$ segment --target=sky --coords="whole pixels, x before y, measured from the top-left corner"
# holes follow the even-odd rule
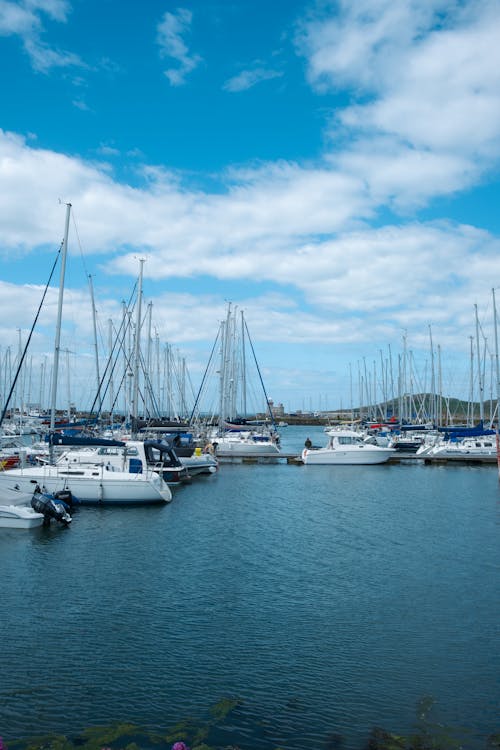
[[[404,390],[428,390],[433,376],[445,395],[478,398],[481,384],[488,398],[496,387],[492,291],[500,281],[500,2],[489,0],[360,0],[341,2],[286,0],[191,0],[187,2],[111,0],[0,0],[0,306],[2,393],[6,391],[12,367],[29,334],[63,236],[66,204],[72,203],[60,349],[68,352],[72,400],[85,409],[95,398],[95,345],[90,286],[93,290],[100,357],[105,360],[110,319],[118,329],[123,300],[129,300],[144,258],[143,305],[151,304],[154,336],[185,360],[196,393],[229,302],[244,313],[269,397],[289,410],[343,409],[386,391],[390,373],[394,383],[406,362]],[[59,277],[55,272],[28,349],[34,402],[38,369],[53,353]]]

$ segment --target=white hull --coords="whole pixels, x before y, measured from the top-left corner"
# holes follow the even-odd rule
[[[443,458],[461,460],[485,460],[493,462],[497,460],[497,454],[496,449],[479,449],[475,450],[471,449],[448,449],[445,448],[434,451],[429,451],[428,453],[422,454],[433,458]]]
[[[497,456],[496,441],[494,437],[490,438],[466,438],[458,442],[442,442],[418,450],[417,455],[438,459],[459,460],[472,460],[492,462],[496,462]]]
[[[23,469],[15,469],[0,473],[0,494],[2,486],[18,486],[20,490],[32,494],[36,485],[48,493],[54,493],[66,489],[70,491],[78,502],[85,504],[101,504],[112,505],[161,503],[170,502],[172,496],[167,484],[157,475],[132,474],[124,472],[110,471],[102,466],[69,467],[45,466]]]
[[[302,454],[302,459],[304,464],[325,465],[370,465],[384,463],[388,461],[394,450],[381,448],[376,451],[369,447],[365,448],[361,447],[354,450],[344,450],[323,448],[314,450],[309,450],[305,449]]]
[[[302,453],[303,464],[320,465],[371,465],[385,463],[396,451],[392,448],[379,446],[364,442],[360,435],[354,431],[346,429],[333,429],[328,431],[329,440],[326,447],[315,449],[305,448]]]
[[[20,487],[16,487],[16,482],[14,478],[12,482],[2,483],[0,482],[0,505],[13,506],[30,506],[34,491],[32,486],[25,490]],[[7,474],[6,472],[0,472],[0,477],[1,477]]]
[[[44,515],[34,511],[30,506],[16,505],[0,505],[0,528],[13,528],[28,529],[38,527],[43,525],[44,519]]]
[[[208,454],[203,454],[199,456],[194,455],[190,457],[179,457],[179,460],[183,466],[187,469],[190,476],[195,476],[201,474],[210,474],[216,472],[218,464],[214,457]]]
[[[217,443],[216,455],[220,457],[228,457],[263,456],[279,456],[280,452],[278,447],[275,443],[264,441],[243,440],[236,438],[217,438],[213,441]]]

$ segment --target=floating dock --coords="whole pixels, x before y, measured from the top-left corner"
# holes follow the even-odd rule
[[[451,456],[446,457],[436,456],[417,455],[413,453],[397,452],[391,455],[386,464],[397,464],[405,462],[441,465],[452,464],[479,465],[490,465],[497,464],[497,456],[491,456],[478,457],[474,456]],[[246,456],[217,456],[217,460],[222,464],[226,463],[237,464],[254,464],[258,463],[277,464],[303,465],[302,456],[294,452],[280,452],[279,454],[257,453],[250,454]]]

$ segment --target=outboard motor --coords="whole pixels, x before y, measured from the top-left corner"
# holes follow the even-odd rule
[[[53,496],[48,495],[35,491],[31,501],[32,508],[37,512],[43,514],[44,518],[44,525],[49,525],[52,518],[66,526],[73,520],[67,511],[63,502],[58,502],[53,499]]]
[[[67,490],[61,490],[53,494],[54,501],[58,504],[62,504],[65,509],[67,510],[73,507],[77,501],[77,500],[73,495],[71,491],[66,489]]]

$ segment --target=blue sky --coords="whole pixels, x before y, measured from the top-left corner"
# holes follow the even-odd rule
[[[358,373],[375,368],[373,379],[379,381],[390,350],[395,378],[405,335],[415,378],[406,388],[430,384],[430,333],[446,395],[470,395],[470,344],[476,357],[475,304],[480,320],[480,352],[488,374],[494,346],[491,291],[500,277],[499,209],[500,109],[500,3],[487,0],[447,2],[440,0],[317,2],[245,0],[135,3],[112,0],[0,0],[0,294],[3,364],[10,345],[12,360],[29,330],[63,232],[65,202],[73,203],[62,342],[71,352],[73,398],[86,407],[92,400],[93,329],[87,275],[92,274],[102,357],[106,356],[108,319],[119,323],[122,299],[128,299],[144,257],[144,303],[152,302],[156,334],[185,355],[193,385],[199,384],[228,300],[244,310],[270,397],[291,409],[345,406],[357,399]],[[51,357],[57,293],[55,282],[30,349],[35,371],[44,357]]]

